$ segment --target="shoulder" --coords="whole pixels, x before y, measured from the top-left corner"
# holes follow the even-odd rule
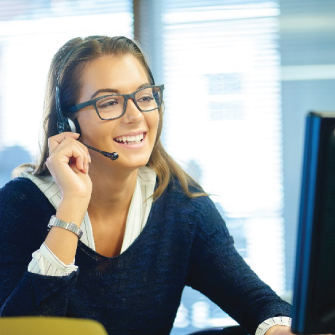
[[[19,177],[14,179],[10,181],[6,184],[0,189],[0,200],[1,198],[0,205],[4,201],[8,203],[17,202],[22,202],[26,201],[29,202],[36,198],[43,196],[43,195],[34,183],[30,180],[26,178]]]
[[[191,198],[186,195],[178,181],[174,179],[169,185],[160,197],[154,204],[156,207],[155,213],[159,220],[164,222],[165,226],[172,227],[175,231],[186,230],[191,234],[194,248],[198,250],[215,250],[224,246],[229,246],[233,244],[233,239],[229,233],[226,224],[214,203],[209,196],[202,196]],[[191,191],[197,192],[196,187]]]
[[[185,193],[178,180],[174,178],[170,183],[162,195],[157,201],[157,203],[161,203],[161,206],[172,215],[174,214],[179,215],[181,214],[188,218],[188,220],[199,225],[200,230],[207,229],[222,229],[226,230],[226,226],[224,221],[214,203],[209,196],[190,197]],[[203,192],[201,188],[190,186],[190,190],[194,193]]]
[[[208,211],[216,210],[215,206],[212,200],[207,196],[189,197],[184,191],[180,183],[177,178],[173,178],[170,182],[168,186],[161,196],[163,202],[170,204],[176,211],[181,211],[186,213],[191,215],[191,213],[200,215]],[[204,191],[199,187],[197,187],[190,185],[189,188],[192,193],[201,193]]]
[[[10,229],[14,231],[18,228],[20,232],[25,231],[24,227],[30,229],[40,222],[48,222],[48,218],[53,214],[53,207],[44,195],[34,183],[30,179],[20,177],[10,181],[5,186],[0,189],[0,231],[8,231]]]

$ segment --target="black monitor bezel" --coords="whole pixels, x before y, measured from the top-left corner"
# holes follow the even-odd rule
[[[328,254],[325,259],[323,245],[326,240],[325,229],[330,229],[335,234],[335,223],[330,227],[328,214],[335,215],[335,200],[333,208],[329,209],[328,203],[335,198],[335,167],[331,167],[335,164],[335,113],[310,112],[306,119],[303,171],[301,190],[300,211],[298,232],[293,304],[292,309],[292,332],[300,334],[335,333],[335,283],[328,288],[327,277],[330,273],[332,279],[334,275],[333,267],[328,270],[332,263],[335,268],[335,250],[332,243],[333,263]],[[329,180],[334,180],[330,187]],[[322,287],[325,282],[327,287]]]

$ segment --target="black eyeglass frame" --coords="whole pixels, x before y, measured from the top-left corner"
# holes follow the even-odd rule
[[[117,119],[123,116],[125,113],[128,100],[131,99],[134,103],[140,112],[149,112],[157,109],[161,107],[163,100],[163,95],[164,85],[151,85],[149,86],[145,86],[130,94],[125,94],[115,93],[102,96],[82,103],[72,106],[67,110],[70,112],[76,112],[88,106],[93,106],[98,116],[101,120],[112,120]],[[107,97],[111,97],[112,96],[122,96],[124,97],[124,101],[123,110],[121,115],[113,118],[102,118],[99,113],[96,103],[100,100]],[[145,89],[152,88],[153,87],[157,87],[160,89],[161,97],[160,105],[152,109],[148,110],[143,110],[139,107],[135,98],[135,95],[140,91]]]

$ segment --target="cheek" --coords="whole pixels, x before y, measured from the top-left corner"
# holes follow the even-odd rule
[[[99,121],[100,121],[97,116],[92,113],[87,112],[87,114],[84,110],[83,113],[79,114],[77,118],[77,120],[79,124],[80,125],[82,138],[86,138],[90,139],[93,137],[97,137],[93,135],[98,133],[97,132],[101,133],[101,131],[104,127],[106,125],[100,124],[99,126]]]
[[[150,133],[156,138],[159,122],[160,119],[159,114],[158,112],[155,113],[151,115],[148,115],[147,119],[146,120],[148,126],[150,130]]]
[[[88,125],[93,121],[91,116],[90,115],[90,114],[85,111],[80,112],[82,113],[78,113],[77,118],[77,120],[80,125],[82,131],[87,131],[87,129],[89,129]]]

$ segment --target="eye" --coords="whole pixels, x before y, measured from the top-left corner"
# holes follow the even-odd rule
[[[144,95],[136,100],[139,102],[144,102],[142,103],[150,102],[155,99],[153,97],[150,93],[150,96],[149,94],[145,94],[147,95]]]
[[[118,102],[114,100],[111,100],[107,101],[101,104],[99,104],[99,108],[104,108],[111,107],[117,104]]]
[[[116,107],[120,102],[120,98],[118,97],[105,97],[107,98],[103,98],[97,102],[97,107],[100,109],[110,109]]]

